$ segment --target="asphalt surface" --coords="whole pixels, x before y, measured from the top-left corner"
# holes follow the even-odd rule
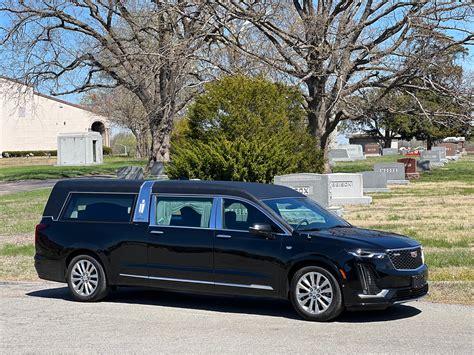
[[[425,301],[396,306],[385,311],[345,313],[336,321],[328,323],[313,323],[300,320],[287,302],[247,298],[234,298],[172,293],[146,289],[132,289],[122,288],[112,293],[107,300],[99,303],[79,303],[71,300],[68,290],[62,284],[42,282],[32,283],[0,283],[0,353],[141,353],[145,352],[164,353],[314,353],[442,353],[473,354],[474,306],[430,304]]]
[[[0,195],[2,195],[19,192],[30,191],[37,189],[53,187],[59,179],[48,179],[46,180],[27,180],[11,182],[0,182]],[[74,179],[87,179],[96,178],[100,179],[107,178],[113,178],[113,175],[96,175],[92,176],[79,176]]]

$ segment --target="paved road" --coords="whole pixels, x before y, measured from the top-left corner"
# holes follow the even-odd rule
[[[443,305],[420,302],[397,306],[382,312],[346,313],[334,323],[311,323],[298,319],[288,303],[263,300],[189,295],[160,292],[155,290],[121,289],[115,292],[104,302],[91,304],[73,302],[62,284],[40,282],[34,283],[0,283],[0,352],[6,353],[21,352],[71,352],[76,353],[103,352],[216,353],[439,353],[469,354],[473,351],[473,306]]]
[[[53,187],[58,180],[59,179],[50,179],[46,180],[29,180],[10,182],[0,182],[0,195],[3,195],[17,192],[30,191],[37,189]],[[76,179],[100,178],[98,179],[106,178],[110,178],[115,176],[109,175],[95,175],[93,176],[84,176],[74,178]]]

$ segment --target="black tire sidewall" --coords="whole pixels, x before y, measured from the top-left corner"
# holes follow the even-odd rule
[[[294,308],[298,313],[301,316],[306,320],[315,321],[327,321],[336,318],[343,310],[343,306],[341,288],[338,282],[332,273],[321,267],[315,266],[308,266],[302,268],[295,273],[291,281],[290,290],[290,298]],[[300,306],[296,297],[296,289],[297,283],[301,276],[309,272],[318,272],[325,276],[329,281],[333,290],[333,301],[327,310],[319,314],[311,314],[306,311]]]
[[[92,302],[97,301],[103,299],[107,295],[109,287],[108,288],[105,272],[101,264],[93,257],[89,255],[85,254],[83,255],[79,255],[73,258],[69,264],[67,274],[67,282],[70,290],[75,300],[86,302]],[[98,272],[98,285],[95,291],[91,295],[85,296],[77,294],[72,285],[72,281],[71,277],[72,271],[73,266],[80,260],[86,260],[92,263]]]

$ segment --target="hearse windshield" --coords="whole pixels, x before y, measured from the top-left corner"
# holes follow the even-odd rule
[[[350,225],[342,219],[330,212],[324,209],[310,199],[302,197],[303,198],[280,198],[265,200],[262,201],[279,215],[290,225],[295,229],[302,231],[306,231],[324,229],[339,227],[349,227]]]

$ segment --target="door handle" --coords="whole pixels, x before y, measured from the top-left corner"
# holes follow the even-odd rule
[[[229,239],[232,237],[229,235],[219,234],[215,236],[218,238],[227,239]]]
[[[148,233],[154,234],[158,234],[159,235],[164,234],[164,232],[159,230],[152,230]]]

